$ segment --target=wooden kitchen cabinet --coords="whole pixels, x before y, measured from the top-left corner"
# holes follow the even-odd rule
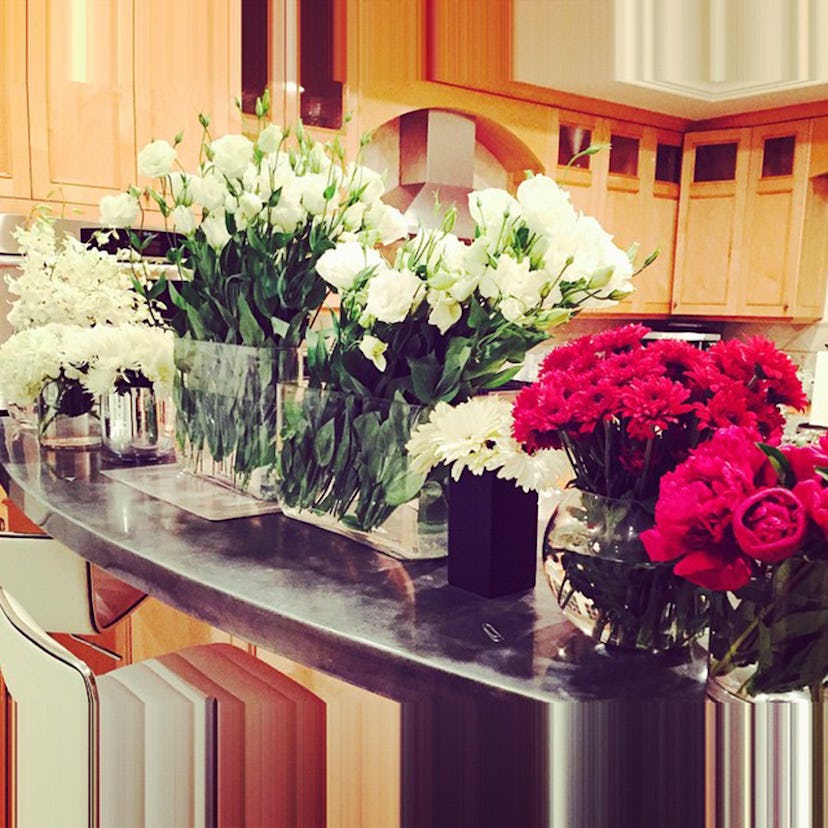
[[[590,315],[647,317],[668,315],[670,311],[679,197],[679,181],[681,162],[681,134],[655,127],[607,119],[597,119],[595,140],[611,147],[593,156],[591,209],[584,211],[596,217],[621,249],[626,250],[637,243],[639,247],[637,262],[638,266],[655,250],[660,251],[657,260],[635,278],[635,292],[615,306],[588,311]],[[561,113],[562,123],[567,116]]]
[[[135,140],[133,102],[133,0],[88,0],[84,3],[71,3],[64,0],[28,0],[28,89],[33,199],[95,205],[101,197],[125,189],[134,179]]]
[[[822,315],[825,287],[825,222],[825,193],[819,182],[811,147],[823,141],[819,119],[689,134],[685,138],[673,304],[674,314],[756,318],[818,319]]]
[[[184,168],[191,171],[197,168],[202,134],[198,119],[199,112],[210,116],[210,132],[215,137],[241,130],[241,116],[233,100],[240,96],[241,82],[241,5],[232,0],[136,0],[134,25],[135,63],[135,145],[138,151],[151,140],[164,139],[172,143],[174,136],[182,131],[184,140],[178,149],[178,156]],[[137,172],[133,164],[132,181],[136,180]]]
[[[30,198],[30,187],[28,145],[28,121],[26,91],[26,0],[6,0],[0,6],[0,197]]]

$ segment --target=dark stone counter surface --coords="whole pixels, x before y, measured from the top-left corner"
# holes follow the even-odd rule
[[[539,701],[594,700],[648,700],[701,702],[704,692],[704,663],[700,650],[683,657],[618,654],[593,645],[564,619],[540,571],[534,591],[491,601],[447,585],[444,561],[403,563],[351,541],[279,515],[209,522],[102,475],[99,452],[41,452],[34,435],[5,418],[2,423],[0,482],[12,498],[39,526],[93,563],[184,612],[252,642],[366,688],[396,698],[448,689],[495,698],[511,695]]]

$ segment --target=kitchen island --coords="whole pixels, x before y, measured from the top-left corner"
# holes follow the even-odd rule
[[[501,599],[484,599],[447,585],[445,561],[401,562],[346,539],[276,514],[211,522],[105,476],[99,452],[41,452],[34,435],[4,418],[0,443],[0,484],[32,520],[83,557],[130,584],[196,618],[302,664],[401,703],[401,823],[405,825],[577,826],[630,825],[701,826],[704,822],[704,654],[700,649],[676,655],[614,653],[595,645],[565,620],[540,573],[535,590]]]

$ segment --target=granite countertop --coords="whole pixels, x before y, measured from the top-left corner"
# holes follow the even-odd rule
[[[447,688],[497,697],[506,695],[545,702],[571,700],[675,700],[699,702],[704,698],[704,654],[700,648],[680,656],[618,653],[594,645],[563,617],[540,571],[535,590],[499,599],[483,599],[447,584],[445,561],[401,562],[342,537],[275,514],[211,522],[103,475],[100,452],[43,452],[32,434],[5,417],[0,423],[0,483],[32,520],[90,561],[174,607],[226,631],[362,687],[395,698]]]

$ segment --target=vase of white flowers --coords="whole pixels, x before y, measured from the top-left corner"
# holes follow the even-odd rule
[[[0,384],[7,398],[24,407],[36,402],[40,443],[51,448],[86,448],[100,446],[102,441],[100,399],[128,381],[129,377],[136,378],[158,390],[159,395],[169,393],[172,377],[172,335],[160,329],[141,325],[97,325],[90,327],[51,323],[17,332],[0,347]]]
[[[170,459],[174,453],[174,408],[168,388],[147,378],[143,373],[127,370],[116,381],[112,388],[100,397],[102,437],[102,449],[110,459],[125,463],[146,464]]]
[[[144,292],[152,300],[168,290],[172,306],[167,314],[177,335],[175,391],[179,455],[189,471],[267,499],[274,498],[275,383],[297,379],[297,350],[329,290],[315,269],[319,258],[343,236],[363,239],[366,244],[394,241],[406,229],[399,212],[381,203],[382,177],[359,164],[347,163],[340,142],[315,143],[299,124],[292,131],[268,122],[269,94],[257,101],[258,130],[253,140],[237,133],[213,139],[206,115],[199,118],[203,130],[200,166],[191,173],[176,168],[179,136],[171,144],[160,139],[144,147],[138,155],[138,171],[154,180],[143,192],[136,189],[101,201],[102,224],[126,229],[138,221],[142,196],[157,204],[168,228],[179,235],[167,258],[178,267],[180,279],[172,283],[163,277]],[[141,244],[134,233],[127,233],[135,247]]]
[[[340,296],[336,325],[329,336],[310,334],[307,355],[309,381],[320,401],[295,407],[302,421],[284,418],[280,430],[284,497],[309,498],[318,478],[304,470],[324,467],[325,485],[300,517],[327,515],[329,522],[348,518],[330,492],[348,491],[355,467],[347,441],[373,441],[376,458],[366,464],[358,485],[382,508],[371,514],[374,531],[382,526],[382,516],[396,504],[423,506],[420,489],[428,492],[444,472],[418,473],[406,459],[406,431],[422,420],[438,402],[460,403],[479,393],[502,386],[518,373],[528,349],[549,337],[551,328],[568,320],[584,306],[612,303],[632,290],[633,264],[595,221],[576,214],[566,194],[551,180],[539,175],[521,184],[516,198],[501,190],[486,190],[470,194],[469,207],[477,225],[475,241],[468,244],[451,233],[453,218],[450,210],[438,230],[421,232],[398,247],[393,263],[385,260],[379,252],[354,240],[342,241],[319,257],[317,272]],[[386,406],[409,405],[421,407],[416,417],[405,424],[377,411],[370,422],[363,419],[357,403],[340,405],[340,414],[329,401],[344,393],[357,400],[383,400]],[[324,424],[333,439],[310,439]],[[289,477],[299,478],[292,488]]]

